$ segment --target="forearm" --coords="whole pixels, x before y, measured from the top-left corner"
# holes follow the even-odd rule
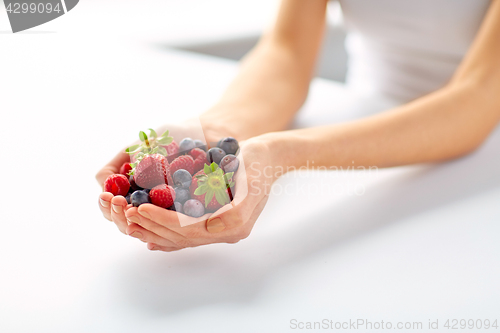
[[[461,156],[474,150],[484,141],[500,120],[500,64],[500,49],[498,41],[500,37],[500,0],[493,1],[473,44],[448,86],[403,106],[379,115],[348,123],[267,135],[264,141],[268,143],[281,164],[299,167],[313,161],[316,166],[369,166],[386,167],[445,160]]]
[[[285,166],[299,167],[308,165],[323,166],[366,166],[387,167],[446,160],[458,157],[471,152],[481,144],[500,120],[500,104],[498,98],[491,98],[498,87],[482,87],[457,84],[443,89],[411,103],[375,116],[352,122],[306,129],[273,133],[263,137],[280,161],[275,163]]]
[[[268,34],[260,41],[256,48],[249,53],[242,62],[239,73],[230,85],[218,103],[208,111],[201,115],[202,124],[208,124],[212,127],[223,127],[225,131],[230,131],[237,139],[242,140],[264,133],[285,130],[306,98],[310,81],[314,71],[316,59],[321,42],[325,24],[326,0],[283,0],[278,17],[275,24]]]
[[[209,123],[216,122],[221,126],[225,127],[241,140],[267,132],[277,131],[285,129],[294,116],[306,97],[309,83],[309,78],[305,73],[301,73],[300,67],[296,60],[290,52],[268,42],[264,42],[248,56],[244,62],[238,75],[230,85],[221,99],[216,105],[201,116],[202,123]]]

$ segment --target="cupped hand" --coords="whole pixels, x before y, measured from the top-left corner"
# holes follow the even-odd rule
[[[180,124],[174,125],[165,125],[157,129],[157,133],[161,134],[168,129],[170,134],[178,144],[184,137],[189,137],[209,142],[216,142],[221,138],[229,135],[225,133],[220,133],[209,126],[204,125],[203,130],[198,120],[191,120]],[[122,196],[115,196],[111,193],[107,192],[102,192],[99,196],[98,205],[104,217],[110,221],[114,222],[120,231],[126,234],[127,225],[127,220],[125,214],[132,206],[127,204],[126,199]],[[120,167],[125,163],[130,162],[130,156],[125,151],[125,147],[119,153],[96,174],[96,179],[102,188],[104,182],[110,175],[119,173]],[[129,144],[132,145],[139,142]]]
[[[240,143],[240,168],[235,175],[235,193],[233,201],[212,214],[207,214],[198,219],[182,216],[184,227],[179,220],[179,216],[176,212],[167,210],[150,204],[144,204],[137,208],[131,207],[125,211],[126,221],[122,224],[126,233],[147,243],[149,250],[174,251],[189,247],[195,247],[215,243],[236,243],[249,235],[257,219],[261,213],[267,201],[270,187],[276,178],[274,174],[268,146],[257,138]]]

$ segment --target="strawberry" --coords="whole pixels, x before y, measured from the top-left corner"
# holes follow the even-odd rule
[[[198,200],[204,204],[206,208],[206,211],[213,212],[220,208],[231,201],[232,196],[228,187],[234,186],[234,183],[231,179],[233,173],[224,174],[222,170],[214,162],[210,166],[205,165],[203,170],[198,171],[193,177],[190,189],[191,198]]]
[[[179,152],[179,148],[178,144],[174,141],[168,145],[162,146],[162,147],[166,149],[167,153],[168,156],[177,154]]]
[[[164,184],[153,187],[149,193],[149,196],[153,204],[160,207],[167,208],[171,207],[174,203],[176,195],[175,190],[171,186]]]
[[[109,192],[116,196],[120,195],[125,196],[127,195],[130,187],[130,184],[126,176],[125,176],[121,174],[113,174],[108,177],[104,183],[104,190],[105,192]]]
[[[182,155],[173,160],[171,164],[170,165],[170,174],[174,174],[176,170],[183,169],[187,170],[192,176],[194,169],[194,162],[193,158],[189,155]]]
[[[131,167],[130,163],[124,163],[121,167],[119,173],[123,175],[128,176],[130,171],[132,170],[132,165]]]
[[[163,184],[173,183],[169,174],[169,165],[167,160],[165,156],[158,154],[153,154],[151,155],[145,155],[140,161],[135,168],[134,173],[134,179],[137,185],[143,188],[150,189],[158,185]]]

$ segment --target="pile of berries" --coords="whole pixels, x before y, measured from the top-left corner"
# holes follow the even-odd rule
[[[135,207],[148,203],[194,217],[200,217],[207,213],[214,212],[218,209],[232,200],[234,183],[233,177],[239,166],[239,161],[236,157],[239,147],[237,140],[230,137],[221,139],[215,147],[207,150],[207,146],[201,141],[185,138],[177,144],[167,131],[160,137],[151,128],[149,137],[143,130],[139,134],[141,143],[128,148],[124,151],[131,156],[131,163],[123,163],[119,174],[114,174],[108,177],[104,184],[104,191],[125,197],[128,203]]]

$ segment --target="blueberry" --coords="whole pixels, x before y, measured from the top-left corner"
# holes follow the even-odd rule
[[[176,196],[175,201],[180,203],[182,204],[189,199],[190,199],[190,193],[188,189],[179,187],[176,187],[175,190]]]
[[[223,157],[220,163],[220,168],[226,173],[231,172],[235,172],[238,170],[239,164],[239,160],[235,157],[237,156],[233,155],[230,154]]]
[[[228,137],[223,139],[218,143],[218,147],[222,149],[228,154],[236,155],[237,152],[239,148],[239,145],[237,140],[231,137]]]
[[[173,179],[174,185],[177,187],[189,188],[191,184],[192,180],[192,176],[191,175],[187,170],[183,169],[178,169],[180,170],[175,171],[172,177]]]
[[[143,191],[135,191],[131,196],[130,198],[131,202],[134,207],[138,207],[143,204],[148,203],[150,203],[150,199],[148,193],[147,193]]]
[[[127,204],[131,204],[131,198],[130,200],[131,194],[129,193],[125,198],[127,202]]]
[[[189,199],[191,200],[188,200],[184,203],[183,208],[184,214],[185,214],[192,217],[200,217],[204,215],[205,214],[205,210],[203,205],[200,201],[193,199]]]
[[[129,176],[129,180],[130,186],[129,193],[132,193],[138,190],[142,190],[142,188],[136,184],[133,174]]]
[[[193,139],[189,138],[184,138],[179,144],[179,152],[182,153],[187,153],[196,147],[194,142]]]
[[[216,147],[208,150],[207,155],[207,160],[210,165],[213,161],[214,162],[217,164],[219,164],[221,160],[226,154],[226,153],[223,149]]]
[[[206,152],[207,150],[206,145],[200,140],[194,140],[195,146],[197,148],[199,148],[205,151]]]
[[[177,202],[174,202],[174,210],[178,212],[179,213],[183,213],[183,205],[179,202],[175,201]]]

